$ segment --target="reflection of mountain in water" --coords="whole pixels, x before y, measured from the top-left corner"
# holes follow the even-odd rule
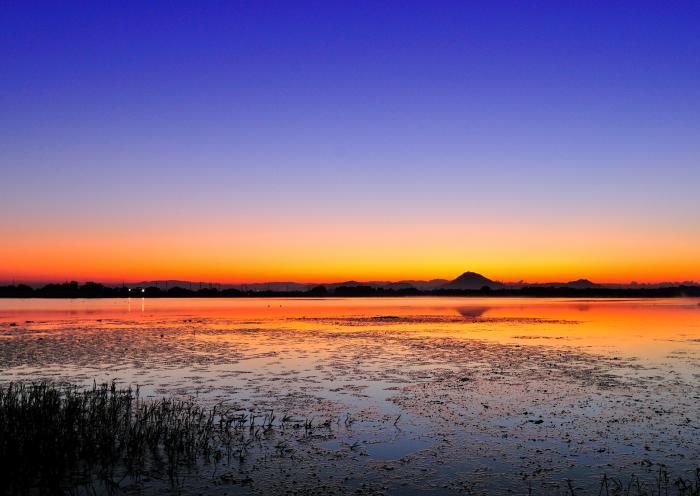
[[[471,307],[462,307],[456,309],[466,320],[475,320],[483,316],[491,307],[485,306],[473,306]]]
[[[576,305],[571,305],[570,308],[572,308],[578,311],[582,312],[586,312],[590,311],[590,305],[586,304],[580,304]]]

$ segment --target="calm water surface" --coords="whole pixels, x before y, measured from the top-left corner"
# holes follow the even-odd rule
[[[231,487],[232,492],[261,493],[281,490],[293,481],[296,488],[327,486],[337,493],[359,491],[399,494],[521,492],[531,486],[536,492],[559,494],[572,479],[579,490],[596,493],[601,474],[652,481],[660,467],[686,477],[700,466],[700,299],[625,300],[453,298],[339,299],[129,299],[92,300],[0,300],[0,381],[48,379],[82,384],[114,380],[124,384],[138,384],[147,395],[196,395],[202,402],[225,402],[247,411],[274,411],[313,421],[319,426],[313,435],[283,434],[273,443],[286,443],[292,456],[271,456],[276,450],[260,445],[258,455],[265,463],[227,469],[251,474],[252,484]]]

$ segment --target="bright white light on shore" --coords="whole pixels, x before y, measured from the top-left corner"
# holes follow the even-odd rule
[[[141,291],[143,293],[145,293],[145,288],[142,288]]]

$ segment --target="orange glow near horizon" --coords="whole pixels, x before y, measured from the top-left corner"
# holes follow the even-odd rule
[[[696,233],[682,235],[617,229],[613,226],[580,226],[549,229],[547,234],[534,235],[529,228],[513,224],[484,224],[458,230],[447,224],[432,223],[383,227],[369,224],[343,223],[298,227],[281,223],[263,228],[258,225],[241,225],[221,228],[213,222],[202,222],[195,230],[163,225],[158,228],[124,229],[93,228],[62,230],[48,226],[7,236],[0,245],[0,281],[42,282],[72,280],[91,280],[109,283],[165,279],[235,283],[278,281],[318,282],[452,278],[470,269],[495,280],[513,282],[524,280],[530,282],[563,281],[585,278],[598,282],[653,282],[700,280],[697,248],[700,244],[700,236]]]

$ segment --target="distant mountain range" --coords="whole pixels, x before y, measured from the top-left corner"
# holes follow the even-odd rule
[[[243,291],[266,291],[283,292],[287,291],[304,292],[323,285],[329,292],[341,287],[367,287],[398,290],[415,288],[421,291],[429,291],[442,289],[449,290],[480,290],[486,287],[492,289],[518,289],[526,287],[557,288],[573,288],[577,289],[596,288],[626,289],[633,288],[660,288],[677,286],[680,284],[693,285],[698,283],[691,281],[646,284],[630,283],[598,284],[584,278],[566,282],[556,282],[530,283],[522,281],[516,282],[503,282],[495,281],[479,273],[467,271],[450,281],[445,279],[385,281],[356,281],[352,280],[332,283],[271,282],[243,284],[231,284],[174,280],[156,280],[127,283],[126,286],[132,288],[157,287],[163,290],[175,287],[194,290],[205,288],[228,289],[235,289]]]
[[[594,283],[587,279],[579,279],[574,281],[564,282],[530,283],[521,282],[517,283],[505,283],[492,280],[478,273],[468,271],[462,274],[455,279],[441,286],[442,289],[473,290],[479,290],[487,287],[490,289],[515,289],[525,287],[556,287],[575,288],[579,289],[586,288],[594,288],[601,287],[601,285]]]
[[[331,291],[339,287],[352,287],[367,286],[377,288],[392,289],[396,290],[414,288],[423,291],[427,291],[439,288],[450,282],[445,279],[434,279],[432,280],[373,281],[362,282],[353,280],[331,283],[315,283],[281,282],[273,282],[238,284],[232,284],[175,280],[160,280],[144,281],[133,283],[126,283],[125,286],[132,288],[155,287],[163,289],[178,287],[195,290],[203,288],[230,289],[235,289],[243,291],[307,291],[318,286],[323,286]]]

